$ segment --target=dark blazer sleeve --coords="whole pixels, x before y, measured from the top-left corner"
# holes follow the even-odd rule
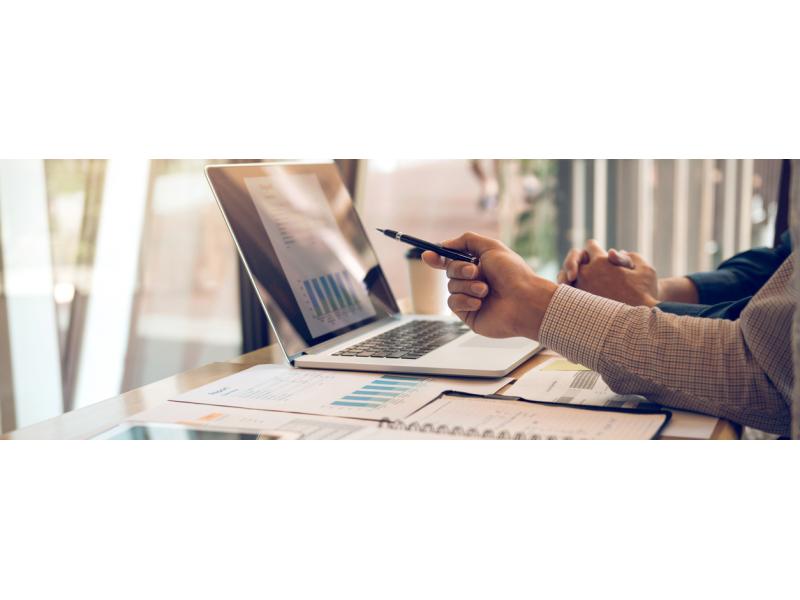
[[[722,263],[715,271],[688,275],[697,288],[700,303],[704,305],[715,305],[721,303],[739,301],[753,296],[767,282],[783,263],[791,252],[791,241],[788,231],[781,236],[779,244],[773,248],[755,248],[736,255]]]
[[[658,304],[657,308],[665,312],[677,315],[734,320],[738,319],[743,309],[746,307],[752,296],[749,296],[736,301],[723,302],[711,305],[701,304],[694,304],[674,302],[663,302]]]

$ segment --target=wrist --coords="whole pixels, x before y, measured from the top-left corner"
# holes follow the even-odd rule
[[[519,331],[521,336],[536,340],[538,340],[541,325],[552,298],[558,288],[557,284],[535,275],[528,283],[524,294],[526,310],[518,311],[516,317],[518,321],[514,329]]]
[[[666,301],[698,304],[698,291],[693,281],[687,277],[683,276],[681,277],[675,277],[660,279],[658,284],[659,296],[660,301]]]

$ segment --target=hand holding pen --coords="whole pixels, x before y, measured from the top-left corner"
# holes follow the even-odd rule
[[[478,257],[466,252],[450,249],[443,246],[392,230],[376,229],[380,232],[389,237],[420,249],[433,252],[443,257],[453,260],[466,262],[478,265],[480,261]]]

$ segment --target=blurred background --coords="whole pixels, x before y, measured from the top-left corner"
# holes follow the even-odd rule
[[[238,263],[236,252],[206,182],[202,167],[230,159],[206,160],[0,160],[0,431],[17,429],[209,362],[225,360],[270,343],[266,322]],[[386,226],[437,241],[470,230],[500,238],[524,256],[538,273],[554,279],[565,251],[592,237],[605,246],[638,251],[652,262],[661,277],[708,269],[741,249],[773,243],[780,172],[780,160],[587,160],[485,159],[433,160],[341,159],[336,161],[368,230]],[[371,232],[373,243],[398,298],[410,294],[404,247]]]

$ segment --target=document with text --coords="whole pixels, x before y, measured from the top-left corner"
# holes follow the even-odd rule
[[[558,356],[548,360],[525,374],[510,387],[506,394],[531,400],[564,404],[587,405],[622,408],[653,407],[645,397],[636,395],[621,395],[614,393],[598,373],[578,364],[573,363]],[[661,435],[665,436],[698,439],[709,439],[716,427],[719,420],[715,417],[670,409],[673,417]]]
[[[341,416],[375,420],[404,418],[448,390],[480,394],[494,393],[509,382],[510,378],[494,379],[454,378],[322,370],[296,369],[279,365],[258,365],[177,396],[171,400],[180,402],[331,416]]]

